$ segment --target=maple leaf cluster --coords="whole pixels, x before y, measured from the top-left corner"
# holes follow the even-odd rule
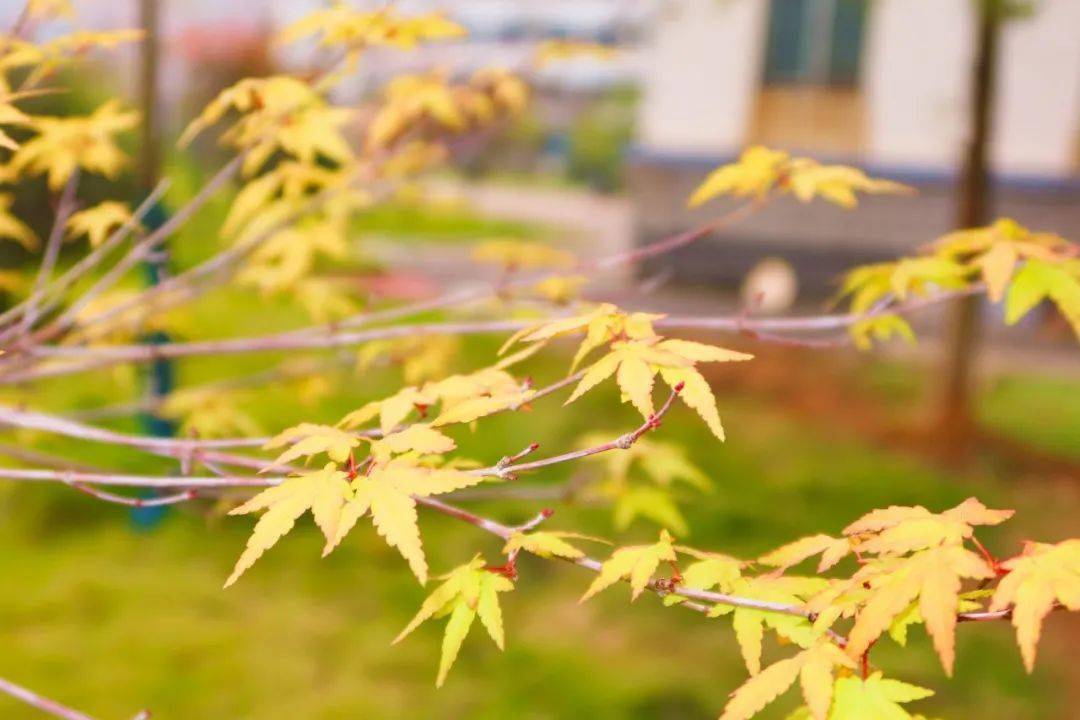
[[[1014,325],[1044,300],[1052,301],[1080,338],[1080,246],[1052,233],[1031,231],[1006,217],[988,226],[949,233],[925,247],[920,255],[852,269],[844,278],[838,299],[848,299],[851,312],[864,317],[852,326],[851,331],[857,345],[868,348],[872,339],[883,340],[895,334],[913,341],[914,335],[909,324],[889,306],[892,302],[902,302],[910,297],[925,297],[935,292],[972,290],[979,281],[985,286],[987,296],[993,303],[1003,303],[1006,324]]]
[[[605,302],[583,315],[552,321],[519,331],[504,344],[501,353],[521,342],[527,346],[513,359],[518,360],[533,354],[555,338],[585,334],[570,365],[571,374],[596,350],[607,345],[607,352],[587,367],[566,404],[570,403],[614,375],[623,402],[629,402],[647,419],[656,414],[652,396],[656,376],[672,388],[680,386],[679,398],[699,414],[716,437],[723,441],[724,432],[711,388],[697,367],[697,363],[747,361],[752,355],[692,341],[677,339],[666,339],[656,333],[653,323],[665,316],[637,312],[628,314]]]

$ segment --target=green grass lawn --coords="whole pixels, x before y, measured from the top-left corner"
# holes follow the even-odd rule
[[[622,586],[582,606],[576,602],[589,580],[581,569],[525,559],[517,591],[504,599],[509,646],[503,655],[481,634],[470,637],[444,689],[433,688],[441,628],[426,625],[397,647],[389,642],[416,610],[423,594],[400,559],[362,522],[338,552],[320,561],[318,535],[307,519],[228,591],[220,589],[253,521],[186,510],[173,511],[162,527],[148,533],[132,530],[126,511],[59,488],[6,486],[0,508],[0,574],[11,589],[0,602],[4,640],[0,675],[46,692],[101,718],[126,718],[145,705],[159,718],[714,718],[744,675],[728,620],[710,620],[646,597],[631,605]],[[976,493],[988,503],[1022,511],[1010,526],[985,533],[987,542],[1005,552],[1025,536],[1053,540],[1075,531],[1076,498],[1065,503],[1057,490],[986,473],[962,480],[900,455],[869,448],[839,431],[797,424],[775,408],[752,399],[719,399],[730,440],[718,445],[685,407],[671,413],[660,433],[685,444],[716,485],[714,493],[689,498],[690,544],[751,557],[786,540],[817,531],[834,532],[866,510],[894,503],[920,503],[940,509]],[[917,709],[943,718],[1043,719],[1068,718],[1065,669],[1076,622],[1063,616],[1052,619],[1038,671],[1026,677],[1007,626],[960,627],[956,680],[944,679],[923,632],[915,631],[906,651],[884,642],[874,658],[897,677],[939,690]],[[585,431],[608,430],[613,437],[639,422],[610,389],[601,389],[560,414],[554,399],[528,413],[492,418],[475,433],[458,432],[462,453],[488,463],[535,439],[546,452],[559,452]],[[353,380],[313,408],[271,387],[253,409],[271,431],[300,417],[327,421],[395,383],[393,370],[366,375],[363,388]],[[436,571],[458,564],[480,550],[495,560],[500,546],[493,539],[447,518],[424,516],[421,521],[430,562]],[[551,526],[612,535],[609,512],[602,507],[559,507]],[[76,455],[133,469],[162,468],[135,455],[82,447]],[[543,503],[521,501],[477,506],[511,523],[533,515]],[[38,714],[0,697],[0,717],[29,720]],[[562,482],[573,468],[559,466],[520,483]],[[203,361],[181,366],[181,377],[194,381],[211,371]],[[471,341],[465,360],[488,356],[495,341]],[[648,537],[656,531],[640,522],[619,538],[622,543]],[[1016,392],[994,401],[1020,414],[1026,393]],[[790,696],[765,718],[780,718],[796,701]],[[534,369],[542,381],[557,370],[543,360]],[[87,404],[97,401],[88,382],[80,398]],[[232,373],[255,368],[254,360],[230,366]]]
[[[429,242],[474,242],[503,237],[526,239],[539,237],[544,231],[537,226],[526,223],[480,216],[466,206],[455,203],[429,204],[419,203],[392,202],[381,204],[359,213],[352,224],[353,230],[361,237],[367,235],[392,237],[398,240],[423,240]]]

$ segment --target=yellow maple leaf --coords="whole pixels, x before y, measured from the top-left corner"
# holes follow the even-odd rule
[[[798,678],[801,666],[801,655],[778,661],[748,680],[733,692],[719,720],[748,720],[790,688]]]
[[[17,242],[29,251],[34,251],[39,245],[39,241],[32,229],[9,211],[15,198],[10,194],[0,192],[0,238],[7,238]]]
[[[858,321],[851,325],[849,331],[855,345],[859,350],[869,350],[875,341],[884,342],[897,335],[911,345],[916,343],[915,333],[908,321],[899,315],[892,313],[883,313]]]
[[[384,360],[402,365],[405,382],[411,385],[442,376],[449,365],[450,367],[461,348],[461,340],[453,336],[432,336],[428,337],[408,337],[367,343],[357,353],[356,369],[359,374],[365,372],[378,362]]]
[[[556,62],[582,58],[605,61],[611,60],[618,55],[618,49],[613,46],[592,42],[570,39],[550,39],[539,43],[535,52],[534,61],[536,65],[542,67]]]
[[[544,344],[555,338],[584,332],[586,336],[579,347],[571,366],[572,372],[588,354],[600,346],[616,339],[631,340],[657,337],[651,323],[664,316],[652,314],[638,313],[627,314],[612,304],[603,303],[580,315],[550,321],[524,328],[511,336],[498,351],[500,355],[518,343]]]
[[[553,303],[560,305],[566,305],[579,298],[581,289],[588,281],[587,276],[577,275],[553,275],[543,279],[531,287],[539,296]]]
[[[473,76],[470,81],[471,86],[478,89],[485,97],[489,97],[496,107],[511,115],[520,115],[526,108],[529,98],[529,85],[520,77],[504,68],[496,67],[492,68],[480,68]]]
[[[663,316],[641,313],[624,313],[611,304],[601,304],[586,314],[552,321],[524,329],[507,340],[500,353],[520,342],[541,345],[557,337],[586,333],[571,363],[571,371],[597,348],[610,343],[610,352],[588,368],[566,403],[572,402],[614,374],[624,402],[629,401],[647,418],[653,411],[651,395],[654,379],[657,374],[672,388],[681,386],[680,398],[699,414],[717,437],[723,441],[724,434],[712,392],[703,376],[693,365],[699,362],[749,361],[751,355],[686,340],[664,339],[656,334],[652,323]]]
[[[445,580],[424,600],[419,611],[394,640],[395,645],[428,619],[449,615],[442,645],[439,669],[436,682],[437,688],[442,685],[457,656],[458,652],[474,621],[478,617],[488,634],[501,651],[505,646],[505,634],[498,594],[514,590],[513,582],[508,578],[485,569],[483,560],[478,554],[472,561],[455,569],[445,576]]]
[[[282,151],[305,165],[325,160],[340,164],[348,163],[353,157],[352,149],[344,137],[342,127],[352,119],[352,110],[329,106],[318,90],[302,80],[282,75],[263,78],[247,78],[222,91],[185,130],[179,144],[185,145],[201,132],[218,122],[231,110],[241,115],[221,137],[223,143],[246,151],[242,167],[243,175],[251,175],[264,166],[275,152]]]
[[[912,188],[892,181],[870,178],[862,171],[852,167],[837,165],[823,165],[809,159],[799,158],[792,162],[788,171],[787,184],[796,198],[803,202],[810,202],[815,196],[819,196],[844,208],[849,209],[857,205],[856,191],[874,194],[888,193],[892,194],[913,192]]]
[[[2,79],[0,79],[0,126],[28,127],[32,125],[32,118],[14,106],[12,102],[19,96],[14,93],[8,93]],[[19,146],[16,141],[0,129],[0,146],[9,150],[17,150]]]
[[[611,558],[603,563],[597,576],[579,601],[584,602],[599,592],[619,581],[625,579],[630,583],[632,591],[632,601],[637,599],[645,589],[661,562],[667,561],[672,562],[677,558],[671,535],[665,530],[661,530],[658,542],[654,544],[625,547],[615,550]]]
[[[388,434],[382,438],[371,443],[371,456],[378,462],[384,462],[394,455],[410,452],[421,454],[443,454],[454,449],[457,445],[453,440],[429,425],[421,424],[414,424],[402,430]]]
[[[398,550],[407,561],[414,574],[423,585],[427,579],[427,567],[417,521],[416,498],[437,495],[476,485],[484,480],[483,476],[447,467],[439,468],[428,467],[418,464],[416,458],[406,455],[394,458],[383,464],[376,464],[368,473],[359,475],[352,483],[353,496],[344,507],[337,532],[328,543],[327,552],[336,547],[361,518],[370,513],[374,527],[390,546]]]
[[[164,417],[180,422],[178,434],[185,437],[194,436],[201,438],[223,438],[239,436],[259,436],[263,431],[261,425],[241,409],[242,402],[250,400],[245,393],[220,389],[193,388],[180,390],[170,393],[158,411]]]
[[[600,482],[589,489],[588,495],[613,504],[614,523],[617,529],[624,530],[638,517],[644,517],[679,535],[686,535],[689,529],[671,490],[673,483],[682,482],[704,493],[712,490],[711,481],[702,471],[691,463],[681,446],[641,437],[626,450],[616,453],[603,453],[592,455],[588,459],[604,465]],[[591,434],[581,438],[580,447],[587,448],[601,444],[610,439],[610,434]],[[649,485],[641,484],[642,479],[649,481]]]
[[[846,536],[866,536],[858,541],[857,547],[860,552],[890,555],[897,555],[920,549],[947,544],[957,544],[973,536],[973,528],[980,525],[989,526],[1000,524],[1014,515],[1012,510],[994,510],[988,508],[975,498],[969,498],[959,505],[941,513],[933,513],[921,506],[904,507],[892,506],[883,510],[874,510],[843,529]]]
[[[935,253],[978,269],[987,287],[987,294],[994,303],[1002,300],[1019,261],[1033,259],[1051,262],[1057,262],[1077,254],[1078,246],[1053,233],[1032,232],[1010,218],[1002,218],[988,226],[951,232],[941,237],[930,247]]]
[[[405,49],[411,49],[421,42],[463,37],[467,30],[440,13],[429,13],[414,15],[404,15],[391,5],[372,11],[362,11],[342,2],[335,2],[328,7],[317,9],[284,28],[278,36],[278,42],[291,43],[315,34],[321,46],[329,47],[342,46],[359,49],[369,46],[389,46]]]
[[[369,151],[385,148],[394,142],[413,125],[426,118],[446,129],[457,132],[464,130],[467,124],[467,117],[443,75],[436,73],[424,75],[399,75],[386,86],[384,102],[370,122],[367,131],[366,146]]]
[[[748,720],[786,691],[798,680],[811,715],[816,720],[826,720],[832,701],[834,686],[834,669],[839,668],[854,669],[854,664],[836,645],[825,639],[819,639],[807,649],[792,657],[781,660],[755,675],[734,691],[721,716],[721,720]]]
[[[117,201],[105,201],[91,208],[73,214],[69,219],[66,226],[66,235],[70,240],[84,235],[88,237],[91,247],[96,248],[104,242],[111,231],[131,221],[132,217],[128,205]]]
[[[736,162],[724,165],[712,172],[693,193],[688,201],[689,207],[697,207],[721,195],[729,194],[739,197],[753,196],[762,198],[776,185],[788,164],[790,158],[786,152],[771,150],[762,146],[751,146],[742,153]]]
[[[631,402],[646,419],[655,412],[652,400],[653,378],[661,368],[689,366],[691,361],[660,349],[653,344],[645,341],[617,341],[611,344],[611,351],[589,367],[565,404],[570,404],[613,374],[622,393],[622,400]]]
[[[304,163],[291,159],[285,159],[270,170],[257,177],[247,181],[237,193],[222,226],[221,235],[227,238],[233,237],[279,196],[287,200],[294,200],[305,196],[314,191],[324,191],[331,188],[338,190],[348,181],[341,171]]]
[[[473,248],[472,257],[475,261],[503,266],[506,270],[523,269],[528,270],[542,268],[567,269],[576,265],[576,258],[570,253],[543,243],[518,240],[509,238],[501,238],[482,242]]]
[[[353,434],[341,430],[335,427],[310,423],[302,423],[283,431],[266,443],[263,449],[274,449],[288,446],[288,449],[275,459],[274,465],[284,465],[298,458],[325,454],[332,460],[340,464],[347,460],[352,450],[360,444],[360,439]]]
[[[894,680],[883,678],[881,672],[875,672],[865,679],[852,676],[841,677],[836,680],[832,707],[827,720],[917,720],[900,705],[933,696],[933,692],[925,688]]]
[[[716,605],[709,613],[710,618],[731,614],[737,642],[749,673],[754,676],[759,672],[764,638],[766,629],[770,629],[784,640],[804,647],[810,647],[818,635],[809,620],[802,616],[727,605]],[[731,582],[731,592],[741,597],[792,606],[801,606],[804,599],[823,589],[828,584],[823,578],[788,576],[762,576],[758,577],[741,577]]]
[[[582,539],[597,542],[608,543],[602,539],[578,533],[555,531],[535,531],[531,532],[514,532],[508,539],[503,549],[503,553],[509,555],[516,552],[525,551],[543,558],[559,557],[569,559],[578,559],[584,557],[585,553],[567,541],[569,539]]]
[[[33,116],[33,128],[37,134],[20,146],[11,159],[10,166],[16,173],[34,175],[47,174],[49,188],[55,191],[60,189],[78,167],[113,179],[128,160],[116,143],[115,135],[132,129],[138,124],[138,112],[122,112],[119,100],[108,100],[87,117],[55,117]]]
[[[791,158],[787,153],[753,145],[744,151],[736,162],[724,165],[712,172],[691,196],[688,202],[690,207],[696,207],[722,195],[763,198],[774,189],[791,192],[801,201],[808,202],[817,195],[846,209],[857,205],[856,192],[877,193],[898,193],[912,191],[906,186],[890,181],[871,178],[856,168],[837,165],[823,165],[809,158]]]
[[[189,144],[198,134],[218,122],[231,110],[241,113],[252,113],[268,119],[285,117],[290,111],[307,106],[321,104],[321,98],[310,85],[298,79],[282,75],[263,78],[246,78],[221,91],[184,130],[178,142],[182,146]]]
[[[885,560],[866,564],[852,579],[852,585],[870,586],[866,601],[858,612],[848,639],[847,650],[852,657],[859,657],[917,597],[920,612],[947,674],[951,675],[954,661],[955,630],[962,578],[987,579],[994,577],[994,572],[982,557],[955,543],[928,548],[898,561]]]
[[[37,19],[60,18],[75,19],[75,12],[70,0],[28,0],[26,7],[27,16]]]
[[[679,585],[681,588],[698,590],[717,590],[724,593],[730,593],[736,582],[740,579],[744,562],[735,558],[717,553],[707,553],[683,546],[677,546],[677,551],[697,558],[697,560],[680,571],[682,579]],[[675,594],[668,594],[663,599],[663,603],[668,606],[679,604],[686,601],[685,597]]]
[[[1070,539],[1057,544],[1027,543],[1022,554],[1003,563],[1001,567],[1009,572],[999,583],[991,601],[990,610],[1002,610],[1012,605],[1011,621],[1014,626],[1026,669],[1031,672],[1034,666],[1037,647],[1044,619],[1057,603],[1072,611],[1080,611],[1080,539]]]
[[[785,570],[817,554],[822,556],[817,568],[817,572],[823,573],[852,552],[852,541],[848,538],[836,538],[823,534],[819,534],[802,538],[787,544],[760,557],[759,562]]]
[[[225,586],[230,587],[264,553],[292,529],[297,519],[306,511],[311,511],[316,523],[328,541],[336,536],[349,490],[346,474],[336,469],[335,463],[328,463],[323,469],[289,478],[279,485],[265,490],[229,513],[234,515],[266,510],[257,523],[247,544]]]
[[[384,434],[391,432],[397,427],[413,412],[419,408],[425,409],[436,402],[438,397],[423,393],[415,387],[405,387],[390,397],[369,403],[349,413],[337,425],[350,429],[358,427],[376,418],[379,419],[380,428]]]
[[[456,375],[425,385],[424,391],[440,399],[440,412],[431,425],[437,427],[460,423],[468,423],[494,413],[523,406],[535,393],[503,370],[495,368],[487,368],[468,375]]]

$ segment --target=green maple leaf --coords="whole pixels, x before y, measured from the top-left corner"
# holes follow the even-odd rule
[[[1005,301],[1005,322],[1010,325],[1015,324],[1042,301],[1049,300],[1055,304],[1080,338],[1080,259],[1054,263],[1031,259],[1019,270],[1010,285]]]

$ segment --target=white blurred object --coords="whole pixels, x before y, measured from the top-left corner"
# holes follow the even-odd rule
[[[753,313],[775,314],[788,310],[793,304],[798,294],[798,280],[793,267],[785,260],[778,258],[767,258],[756,265],[748,274],[742,284],[740,295],[743,306]]]

